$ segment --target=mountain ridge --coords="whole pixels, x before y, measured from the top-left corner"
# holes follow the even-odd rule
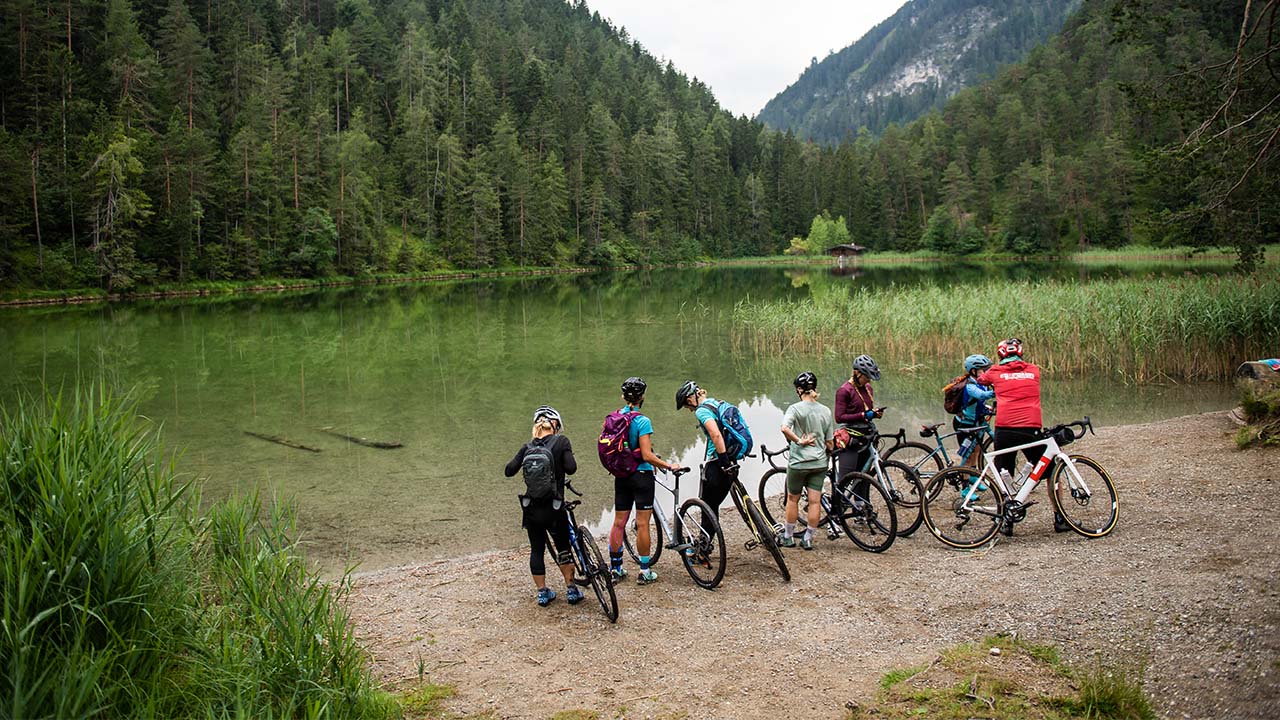
[[[755,118],[770,127],[828,144],[843,140],[865,126],[875,135],[892,123],[902,124],[940,107],[960,90],[991,78],[1000,67],[1024,58],[1027,52],[1061,30],[1069,14],[1080,7],[1080,0],[912,0],[852,44],[810,65],[795,82],[770,100]]]

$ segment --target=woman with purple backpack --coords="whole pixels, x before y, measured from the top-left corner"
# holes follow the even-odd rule
[[[670,471],[682,469],[679,464],[665,462],[654,453],[652,447],[652,422],[639,410],[643,406],[647,384],[640,377],[629,377],[621,385],[624,407],[607,416],[599,450],[604,467],[615,477],[615,518],[610,534],[610,565],[615,581],[625,577],[626,573],[622,565],[624,532],[633,508],[636,513],[636,549],[640,557],[641,571],[637,579],[638,585],[657,581],[657,573],[649,567],[651,540],[649,529],[655,494],[654,467]],[[620,468],[614,459],[619,457],[629,460]],[[614,439],[615,451],[605,446],[608,439]],[[625,445],[616,441],[622,439],[625,430]],[[626,472],[634,461],[634,470]]]

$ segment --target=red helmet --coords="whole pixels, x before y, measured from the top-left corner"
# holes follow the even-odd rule
[[[1023,353],[1022,342],[1019,338],[1013,337],[999,343],[997,349],[997,353],[1000,359],[1003,360],[1011,356],[1016,356],[1021,357]]]

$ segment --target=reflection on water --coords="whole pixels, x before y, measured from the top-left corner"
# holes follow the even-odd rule
[[[618,384],[628,375],[643,375],[651,387],[645,411],[655,422],[654,449],[695,467],[705,448],[692,414],[674,411],[674,391],[684,379],[696,378],[713,396],[739,405],[759,444],[779,446],[782,412],[793,399],[790,381],[802,369],[818,372],[825,403],[848,375],[847,359],[755,357],[729,355],[730,314],[740,298],[802,297],[825,283],[963,282],[955,268],[867,268],[857,277],[832,277],[826,267],[680,270],[342,290],[295,295],[0,312],[0,397],[7,403],[20,391],[101,379],[113,388],[134,388],[144,414],[162,424],[168,446],[183,449],[179,468],[202,478],[205,499],[254,490],[275,498],[295,500],[311,556],[332,570],[355,562],[368,569],[515,545],[523,539],[516,496],[522,481],[503,477],[502,466],[528,437],[531,410],[544,402],[559,408],[582,467],[575,485],[587,494],[580,518],[599,518],[601,530],[611,518],[612,482],[592,455],[602,417],[620,404]],[[1130,387],[1103,377],[1057,382],[1046,368],[1045,420],[1070,420],[1089,413],[1100,425],[1136,422],[1229,407],[1232,391],[1225,385]],[[887,368],[876,397],[891,408],[881,430],[943,420],[940,387],[959,371],[960,358],[926,360],[909,371]],[[405,444],[402,449],[384,450],[355,445],[321,430]],[[244,431],[280,436],[323,450],[312,454],[250,437]],[[751,493],[765,467],[759,459],[745,463],[742,478]],[[682,495],[697,494],[696,472],[682,479]],[[659,500],[671,508],[671,495],[659,489]]]

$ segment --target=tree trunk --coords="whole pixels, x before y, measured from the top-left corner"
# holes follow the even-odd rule
[[[298,161],[297,142],[295,137],[292,151],[293,183],[293,206],[295,210],[299,209],[299,188]]]
[[[37,147],[31,151],[31,179],[32,199],[37,246],[38,250],[38,266],[43,276],[43,247],[39,213],[38,190],[37,180],[39,167],[39,148]]]

